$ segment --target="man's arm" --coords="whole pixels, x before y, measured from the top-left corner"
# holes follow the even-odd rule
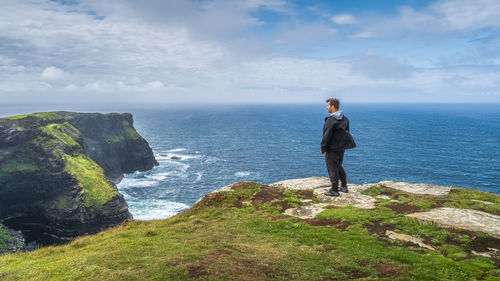
[[[330,143],[333,136],[333,125],[331,121],[329,120],[327,120],[325,125],[326,127],[325,131],[324,131],[321,143],[321,152],[322,154],[326,152],[329,143]]]

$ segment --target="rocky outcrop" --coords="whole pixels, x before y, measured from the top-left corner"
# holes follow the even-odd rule
[[[472,197],[477,195],[468,195],[472,198],[445,197],[453,190],[457,193],[467,191],[461,188],[420,183],[413,183],[393,181],[382,181],[378,183],[360,185],[348,184],[349,193],[341,193],[337,198],[323,195],[329,190],[330,180],[325,177],[308,177],[310,178],[293,179],[277,182],[269,186],[278,186],[290,190],[303,190],[312,189],[319,202],[308,205],[286,209],[283,214],[304,219],[315,218],[317,214],[329,208],[350,206],[363,209],[375,209],[377,199],[389,200],[404,208],[404,204],[387,195],[376,195],[372,196],[362,193],[371,187],[378,189],[389,194],[401,191],[404,199],[404,194],[416,194],[426,196],[420,199],[435,202],[442,202],[450,204],[458,204],[452,198],[471,207],[475,205],[469,202],[479,202],[478,207],[485,206],[496,206],[495,202],[500,203],[500,197],[493,194],[486,195],[494,202],[475,199]],[[472,231],[479,231],[500,239],[500,216],[479,210],[443,207],[432,209],[426,212],[419,212],[404,214],[408,217],[412,217],[422,221],[430,221],[447,228],[464,229]],[[419,244],[414,240],[402,239],[403,235],[397,235],[393,232],[389,232],[397,239]],[[215,191],[224,191],[228,188],[225,187]],[[419,209],[415,204],[410,206]]]
[[[84,153],[104,169],[106,176],[117,184],[122,178],[124,173],[131,173],[137,171],[147,171],[154,167],[159,165],[154,156],[148,142],[133,128],[133,118],[131,114],[127,113],[122,114],[114,113],[107,114],[93,113],[85,113],[55,112],[59,115],[63,117],[80,132],[82,138]]]
[[[26,246],[24,236],[20,231],[16,231],[8,228],[0,224],[0,254],[8,253],[12,253],[25,250]]]
[[[118,181],[124,173],[128,173],[138,170],[143,171],[158,165],[148,144],[133,128],[133,120],[130,114],[112,114],[57,112],[45,112],[4,118],[0,119],[0,221],[8,227],[17,230],[21,230],[28,240],[44,244],[64,242],[83,234],[93,233],[118,224],[131,217],[127,204],[111,180]]]

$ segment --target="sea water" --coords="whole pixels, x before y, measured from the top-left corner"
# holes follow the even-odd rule
[[[193,105],[101,105],[65,106],[61,105],[1,106],[1,116],[52,110],[66,110],[94,112],[131,112],[134,116],[134,127],[149,143],[160,165],[147,172],[137,172],[126,175],[117,186],[124,196],[135,219],[157,219],[169,217],[191,206],[206,193],[236,181],[254,181],[267,184],[282,180],[315,176],[327,176],[324,156],[320,154],[320,144],[324,119],[327,115],[326,104],[248,105],[219,104]],[[344,161],[348,182],[357,184],[374,183],[383,180],[392,180],[458,186],[500,194],[500,104],[343,104],[341,109],[350,120],[350,128],[357,144],[357,148],[346,151]]]

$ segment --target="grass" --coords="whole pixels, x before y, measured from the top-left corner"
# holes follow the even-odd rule
[[[26,163],[14,161],[12,161],[5,164],[1,165],[0,166],[0,175],[7,174],[5,173],[20,172],[32,172],[40,170],[37,166],[30,163]]]
[[[7,233],[5,231],[2,227],[2,225],[0,225],[0,250],[4,248],[5,244],[6,240],[7,242],[8,237]]]
[[[138,140],[142,139],[142,137],[132,126],[129,121],[123,121],[122,123],[124,130],[125,138],[129,139]]]
[[[110,143],[116,143],[120,142],[124,140],[124,137],[122,136],[108,136],[107,138],[106,136],[105,142]]]
[[[456,188],[452,187],[448,195],[439,196],[420,194],[414,194],[377,185],[378,186],[373,186],[361,193],[372,196],[383,195],[387,195],[392,199],[398,202],[383,202],[382,205],[393,204],[403,204],[407,203],[413,206],[417,206],[423,211],[438,207],[448,207],[466,209],[473,209],[491,213],[496,215],[500,215],[500,196],[490,193],[470,189]],[[383,200],[378,199],[379,203]]]
[[[66,154],[63,157],[65,164],[65,171],[69,173],[75,177],[79,183],[80,187],[82,188],[81,193],[83,194],[86,207],[92,207],[101,210],[103,205],[117,194],[116,188],[112,184],[105,176],[102,168],[92,160],[83,154],[78,154],[75,156]],[[58,207],[62,205],[62,203],[58,203]]]
[[[38,113],[28,114],[22,115],[12,116],[0,118],[1,119],[6,119],[11,120],[22,119],[27,117],[32,116],[44,119],[45,120],[54,120],[62,118],[61,116],[56,113],[52,112],[42,112]]]
[[[256,201],[257,196],[269,191],[269,187],[251,182],[244,182],[233,185],[233,191],[212,193],[191,208],[169,219],[148,221],[127,221],[121,225],[95,235],[81,237],[66,245],[46,247],[30,252],[0,256],[0,278],[7,280],[231,280],[350,280],[362,278],[370,280],[498,280],[500,275],[493,259],[471,256],[460,246],[443,242],[436,252],[414,246],[402,245],[388,241],[371,229],[380,224],[416,235],[439,236],[443,230],[432,224],[420,224],[412,219],[408,219],[384,206],[371,210],[362,210],[351,207],[328,209],[318,215],[316,219],[327,221],[344,220],[350,223],[344,230],[330,225],[314,226],[301,219],[281,215],[279,205],[272,204],[276,199],[269,202]],[[287,203],[297,203],[298,194],[292,193],[283,194],[282,200],[287,199]],[[459,236],[462,244],[476,237]]]
[[[80,135],[78,130],[73,126],[67,122],[62,123],[53,123],[40,128],[43,132],[51,136],[60,141],[66,145],[70,147],[77,147],[81,145],[76,142],[74,138]]]

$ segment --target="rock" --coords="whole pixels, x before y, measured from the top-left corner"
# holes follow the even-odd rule
[[[323,188],[329,188],[331,185],[329,178],[316,176],[312,177],[295,179],[291,179],[277,182],[270,184],[270,186],[282,186],[287,189],[294,190],[314,189]],[[348,184],[349,192],[358,193],[363,191],[375,184],[363,184],[365,185]]]
[[[272,186],[276,186],[278,185],[283,186],[288,189],[294,190],[313,189],[314,189],[322,187],[330,187],[331,185],[330,181],[328,178],[324,177],[310,177],[308,178],[292,179],[276,182],[269,185]]]
[[[376,198],[389,200],[392,198],[386,195],[377,195]]]
[[[323,211],[324,204],[313,204],[315,205],[301,206],[303,207],[294,208],[290,208],[284,211],[283,215],[284,214],[291,216],[297,217],[302,219],[313,218],[319,213]]]
[[[0,225],[0,233],[4,232],[6,236],[3,242],[3,246],[1,245],[2,243],[0,243],[0,254],[11,253],[22,251],[26,249],[25,239],[23,235],[20,231],[16,231],[12,229],[10,229],[1,224]]]
[[[489,252],[477,252],[473,250],[471,250],[471,253],[475,255],[480,256],[491,258],[492,256],[493,255]]]
[[[376,185],[383,185],[387,187],[407,192],[418,194],[442,195],[445,195],[449,193],[452,187],[445,186],[441,186],[429,184],[421,183],[414,183],[402,182],[386,180],[387,181],[381,181]]]
[[[72,125],[80,132],[83,142],[84,153],[104,169],[106,176],[117,184],[122,179],[124,173],[132,173],[136,171],[147,171],[159,165],[148,143],[133,127],[133,116],[127,112],[122,114],[116,113],[103,114],[99,113],[86,113],[64,112],[54,112],[63,117],[66,121]]]
[[[362,190],[362,188],[358,188],[354,185],[348,186],[349,193],[344,193],[340,192],[340,196],[334,197],[324,195],[330,188],[318,188],[313,191],[321,201],[329,205],[336,206],[340,207],[351,206],[364,209],[371,209],[375,208],[376,201],[373,197],[366,195],[360,193],[359,190]]]
[[[375,199],[370,196],[364,195],[360,193],[371,186],[371,184],[362,185],[348,184],[349,193],[340,193],[340,196],[336,197],[325,196],[324,194],[328,191],[331,185],[329,178],[323,177],[308,177],[310,178],[292,179],[273,183],[269,186],[280,186],[292,190],[298,190],[313,189],[315,194],[325,205],[338,206],[352,206],[360,208],[371,209],[375,208]]]
[[[157,163],[148,144],[132,127],[133,122],[131,114],[113,114],[57,112],[46,112],[0,119],[0,222],[13,229],[22,231],[28,242],[34,241],[45,245],[69,241],[78,236],[97,232],[116,225],[131,217],[127,204],[111,180],[119,180],[125,173],[150,169]]]
[[[427,212],[420,212],[406,215],[424,221],[432,221],[443,227],[456,228],[462,228],[467,230],[483,232],[500,239],[500,216],[476,210],[463,209],[443,207],[444,208],[439,208],[433,209]]]
[[[420,239],[409,235],[398,233],[388,230],[387,230],[385,234],[391,239],[396,239],[401,241],[408,242],[415,244],[421,247],[426,248],[430,250],[435,250],[433,247],[426,244]]]
[[[479,202],[484,204],[487,205],[491,205],[495,204],[493,202],[483,201],[484,200],[471,199],[471,201]]]
[[[171,156],[170,160],[171,159],[176,160],[182,159],[182,157],[176,156]]]

